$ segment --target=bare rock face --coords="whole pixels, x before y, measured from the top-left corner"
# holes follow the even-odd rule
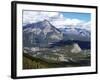
[[[78,53],[82,51],[78,44],[76,42],[75,44],[74,42],[73,47],[71,50],[72,53]]]
[[[50,21],[45,20],[44,21],[36,22],[38,23],[27,24],[27,25],[23,27],[23,46],[26,47],[39,47],[37,46],[42,47],[48,47],[49,45],[48,44],[53,42],[57,42],[63,39],[63,33],[49,22]]]

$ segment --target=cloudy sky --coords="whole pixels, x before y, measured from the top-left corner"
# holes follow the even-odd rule
[[[65,27],[77,27],[78,26],[83,28],[90,29],[91,19],[91,14],[89,13],[81,13],[67,12],[51,12],[37,11],[25,11],[27,10],[23,11],[23,25],[30,24],[30,23],[34,23],[45,20],[45,19],[49,21],[51,22],[49,23],[51,23],[58,28]]]

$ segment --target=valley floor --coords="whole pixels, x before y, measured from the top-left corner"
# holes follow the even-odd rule
[[[67,47],[57,48],[49,49],[45,49],[45,51],[42,50],[37,52],[31,53],[23,53],[23,69],[36,69],[47,68],[51,68],[66,67],[77,67],[86,66],[90,66],[91,64],[90,65],[91,61],[90,61],[91,59],[90,54],[90,50],[84,50],[79,53],[72,53],[68,51],[71,49],[68,49],[72,47],[69,47],[65,46]]]

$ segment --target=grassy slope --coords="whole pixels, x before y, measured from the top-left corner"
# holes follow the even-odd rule
[[[23,69],[33,69],[46,68],[50,68],[63,67],[71,67],[75,66],[73,67],[78,66],[82,66],[83,64],[76,63],[70,62],[69,63],[65,62],[57,62],[56,60],[56,62],[52,60],[44,60],[46,59],[42,60],[44,59],[34,57],[27,54],[23,53]],[[73,55],[68,55],[71,56]],[[75,56],[75,55],[74,54],[74,56]],[[87,62],[87,61],[86,60],[86,62]]]
[[[47,61],[48,60],[43,60],[39,58],[36,58],[24,53],[23,56],[23,69],[33,69],[44,68],[48,68],[57,67],[61,67],[60,63],[61,64],[62,63],[50,61],[49,60]]]

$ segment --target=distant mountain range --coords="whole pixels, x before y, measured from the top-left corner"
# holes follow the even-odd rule
[[[91,34],[90,31],[85,29],[75,28],[71,28],[67,27],[69,28],[59,28],[59,29],[64,35],[66,40],[73,40],[86,41],[90,41],[91,36],[90,38]],[[67,36],[67,37],[66,38],[66,36]]]
[[[51,47],[60,46],[69,45],[75,43],[79,44],[79,46],[83,49],[90,49],[91,37],[90,38],[91,34],[90,31],[86,30],[87,29],[73,28],[57,28],[50,23],[49,21],[45,20],[40,22],[24,25],[26,26],[23,26],[23,46],[26,47]]]

